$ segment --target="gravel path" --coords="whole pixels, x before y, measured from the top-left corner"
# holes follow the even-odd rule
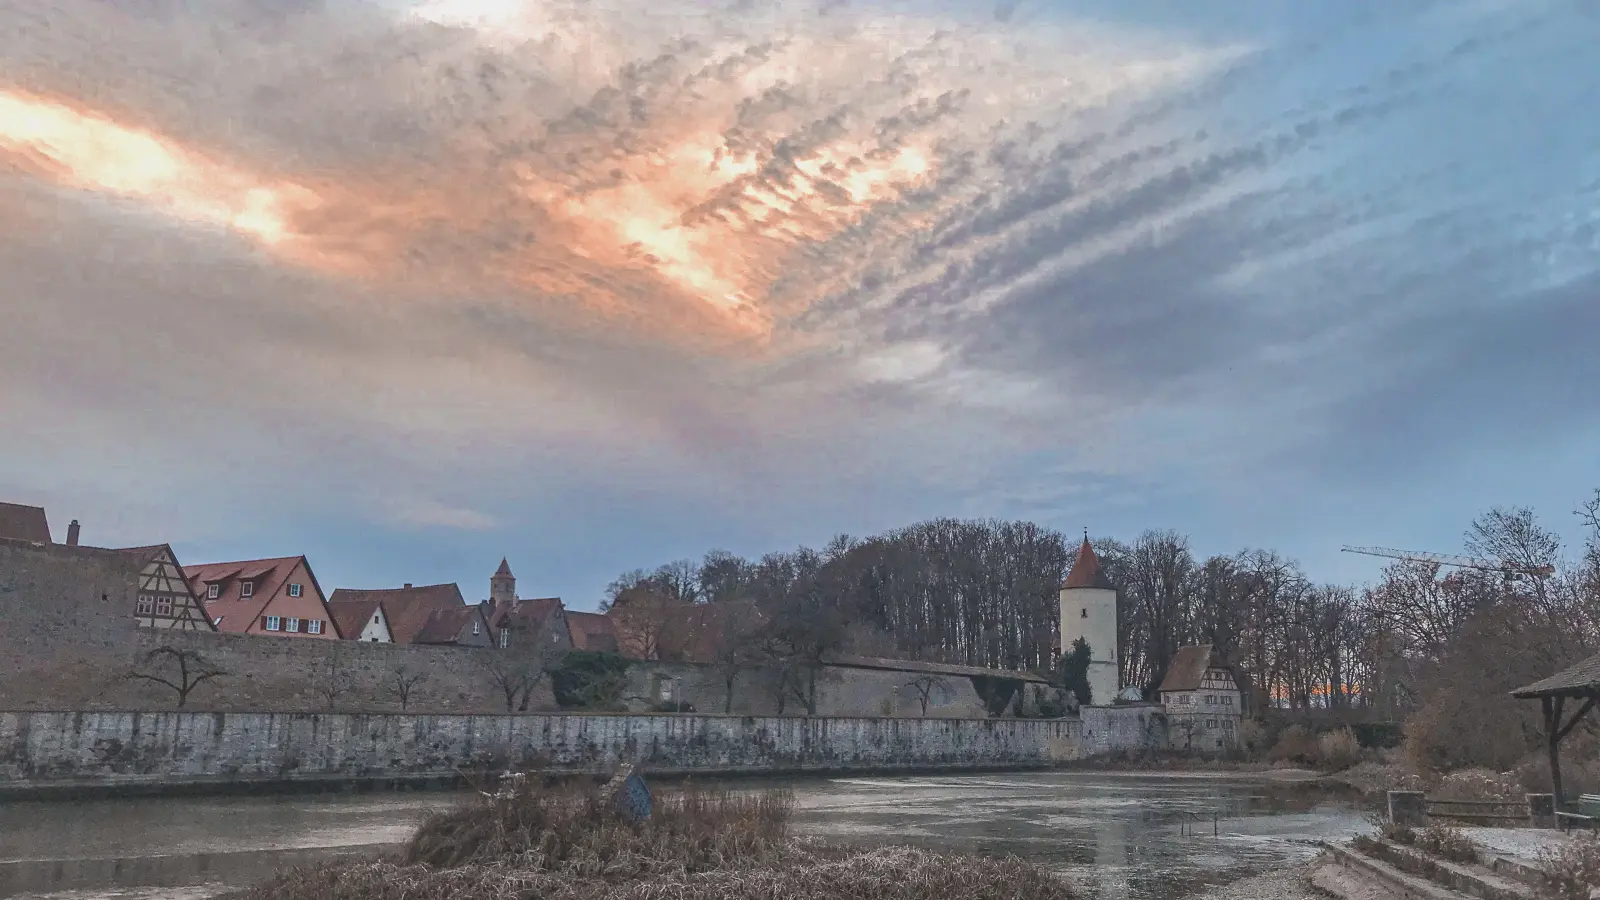
[[[1310,866],[1298,865],[1262,875],[1250,877],[1225,885],[1213,888],[1194,896],[1193,900],[1327,900],[1326,896],[1317,892],[1305,882]]]
[[[1526,864],[1537,865],[1543,852],[1554,850],[1570,840],[1570,836],[1551,829],[1465,827],[1458,830],[1481,847],[1503,855],[1513,857]]]

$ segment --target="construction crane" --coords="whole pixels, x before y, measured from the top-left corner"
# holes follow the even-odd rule
[[[1387,548],[1343,546],[1341,551],[1416,562],[1432,563],[1437,565],[1500,572],[1506,581],[1516,581],[1527,575],[1542,579],[1551,576],[1554,572],[1553,566],[1543,565],[1531,567],[1504,561],[1500,562],[1455,555],[1395,550]]]

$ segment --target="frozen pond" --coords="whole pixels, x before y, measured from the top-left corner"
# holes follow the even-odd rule
[[[1361,812],[1306,787],[1226,777],[1069,773],[886,778],[805,778],[776,782],[736,781],[728,786],[741,789],[781,783],[796,793],[798,829],[836,842],[903,843],[1024,856],[1065,874],[1094,899],[1172,900],[1207,884],[1223,882],[1313,856],[1317,839],[1343,839],[1367,827]],[[54,900],[198,900],[228,887],[248,884],[277,870],[344,852],[365,852],[405,840],[422,815],[453,802],[448,794],[392,794],[316,797],[178,798],[44,804],[14,803],[0,809],[0,897],[50,897]]]

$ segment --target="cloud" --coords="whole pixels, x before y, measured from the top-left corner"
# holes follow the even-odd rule
[[[10,286],[0,344],[0,430],[37,436],[0,452],[0,486],[139,498],[131,477],[292,509],[342,502],[378,518],[467,530],[516,528],[520,505],[601,490],[750,523],[924,514],[940,503],[981,514],[1058,515],[1078,504],[1229,490],[1263,472],[1349,480],[1350,435],[1390,429],[1391,409],[1494,395],[1501,404],[1578,363],[1596,259],[1597,132],[1580,93],[1596,73],[1580,43],[1582,13],[1557,3],[1233,4],[1227,12],[1150,3],[672,3],[473,0],[141,2],[0,0],[0,279]],[[1461,420],[1438,412],[1383,443],[1397,467],[1472,441]],[[1495,336],[1522,323],[1525,370],[1494,357]],[[230,528],[227,517],[171,513],[200,533]],[[1525,416],[1528,428],[1564,427],[1542,399]]]

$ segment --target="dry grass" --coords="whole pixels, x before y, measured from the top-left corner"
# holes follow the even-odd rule
[[[1474,864],[1480,861],[1477,846],[1459,830],[1441,825],[1432,825],[1417,833],[1414,840],[1414,846],[1436,857],[1461,864]]]
[[[1550,897],[1554,900],[1590,900],[1593,891],[1600,889],[1600,834],[1591,832],[1566,842],[1559,850],[1542,854],[1540,866],[1545,879],[1545,891],[1540,895]]]
[[[650,820],[632,824],[590,784],[541,785],[529,783],[505,798],[485,798],[430,817],[421,825],[405,850],[403,862],[445,868],[496,863],[527,870],[579,876],[635,876],[664,872],[697,872],[770,857],[785,844],[792,797],[780,791],[743,795],[689,788],[657,797]]]
[[[1020,861],[957,857],[901,847],[854,853],[796,851],[775,864],[621,880],[565,876],[501,865],[446,869],[378,863],[317,869],[294,873],[239,897],[254,900],[519,900],[887,900],[1076,900],[1076,894],[1054,876]]]
[[[784,791],[747,795],[689,789],[657,795],[650,820],[630,823],[590,785],[529,785],[502,799],[482,798],[426,820],[398,860],[334,864],[292,872],[231,897],[235,900],[633,900],[943,900],[1075,900],[1076,894],[1056,876],[1016,859],[984,859],[898,847],[861,852],[832,848],[793,839],[787,830],[792,798]]]
[[[1501,774],[1485,769],[1469,769],[1450,773],[1442,777],[1427,791],[1431,799],[1474,801],[1520,801],[1526,796],[1520,778],[1513,774]]]

